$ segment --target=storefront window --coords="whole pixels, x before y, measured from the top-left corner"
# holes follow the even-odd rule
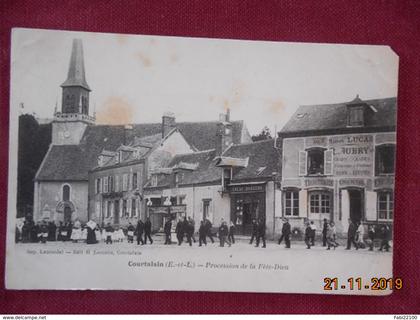
[[[299,194],[298,190],[288,190],[284,192],[285,202],[285,216],[299,216]]]
[[[377,175],[384,174],[393,174],[394,172],[395,147],[395,145],[383,145],[381,146],[377,146],[375,150],[375,157],[376,173]]]
[[[384,191],[382,192],[378,192],[378,219],[381,220],[392,220],[393,218],[394,204],[393,193],[389,191]]]
[[[315,149],[308,150],[307,154],[308,160],[307,158],[308,164],[308,174],[311,175],[320,174],[324,174],[324,150],[319,148]]]
[[[310,195],[310,213],[314,214],[321,213],[330,213],[331,209],[331,203],[330,194],[327,192],[312,192]]]

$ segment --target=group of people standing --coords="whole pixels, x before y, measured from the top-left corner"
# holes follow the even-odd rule
[[[99,226],[94,220],[83,224],[78,220],[66,222],[59,222],[58,226],[53,221],[40,221],[35,224],[30,216],[19,221],[16,228],[16,242],[31,243],[45,243],[49,241],[61,241],[84,242],[88,244],[92,244],[104,241],[107,245],[116,242],[123,242],[126,238],[128,243],[134,243],[135,238],[138,245],[148,243],[153,244],[152,233],[152,224],[149,217],[143,222],[140,218],[136,225],[129,223],[125,230],[121,227],[115,227],[110,224]],[[365,237],[365,227],[362,223],[349,220],[346,250],[350,250],[352,246],[356,249],[369,247],[370,252],[374,250],[375,239],[380,242],[379,251],[389,251],[390,247],[391,233],[389,226],[385,225],[369,225],[367,229],[367,237]],[[219,238],[219,247],[230,246],[235,243],[235,224],[231,221],[229,225],[222,219],[218,227],[214,229],[210,219],[203,219],[200,223],[198,231],[198,246],[207,245],[207,239],[214,243],[214,237]],[[185,242],[190,246],[196,242],[195,235],[195,221],[190,217],[179,218],[174,229],[179,247]],[[328,250],[335,249],[339,246],[334,222],[324,218],[322,228],[322,246]],[[249,243],[259,247],[262,241],[262,248],[266,248],[266,222],[262,219],[253,219],[252,224],[252,231]],[[314,221],[305,220],[304,241],[308,250],[315,245],[317,230]],[[280,237],[278,241],[279,246],[284,240],[286,249],[291,248],[292,230],[289,219],[284,218]],[[164,224],[165,245],[172,244],[172,228],[174,220],[168,218]]]

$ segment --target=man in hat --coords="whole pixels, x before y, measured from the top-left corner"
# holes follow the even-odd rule
[[[165,239],[165,245],[170,245],[172,243],[171,240],[172,221],[172,219],[170,218],[168,218],[166,222],[165,223],[164,227]]]

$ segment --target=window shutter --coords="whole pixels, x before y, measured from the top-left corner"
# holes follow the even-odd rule
[[[120,200],[119,203],[119,207],[120,211],[119,209],[119,215],[121,219],[124,215],[123,208],[123,200]]]
[[[114,217],[114,203],[115,202],[111,201],[110,209],[111,211],[109,215],[109,217]]]
[[[348,190],[344,189],[341,192],[341,220],[343,221],[343,225],[344,225],[346,229],[348,225],[348,220],[350,217],[350,203],[349,194]]]
[[[128,188],[128,190],[132,190],[133,182],[132,183],[133,179],[133,175],[131,172],[129,175]]]
[[[299,176],[303,176],[307,174],[307,152],[305,151],[299,151]]]
[[[104,180],[104,192],[107,193],[108,193],[108,177],[105,177]]]
[[[99,178],[99,193],[102,193],[103,190],[101,189],[103,189],[102,180],[103,179]]]
[[[327,175],[332,175],[333,173],[333,150],[331,149],[324,151],[324,174]]]
[[[367,191],[366,194],[366,220],[369,221],[376,221],[377,219],[377,193],[373,191]]]
[[[307,208],[308,210],[308,194],[307,190],[303,189],[299,191],[299,217],[307,217],[308,215]]]

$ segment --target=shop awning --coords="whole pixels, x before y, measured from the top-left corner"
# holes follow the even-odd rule
[[[243,158],[223,157],[223,156],[219,158],[216,164],[216,166],[223,167],[240,167],[244,168],[248,166],[249,158],[250,157],[244,158]]]

